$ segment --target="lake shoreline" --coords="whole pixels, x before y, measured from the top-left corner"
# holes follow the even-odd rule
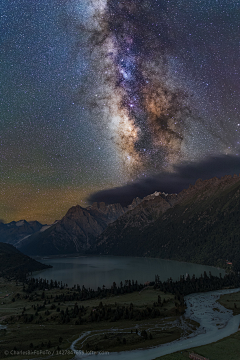
[[[125,279],[129,279],[143,283],[151,281],[154,281],[155,275],[159,275],[162,281],[172,278],[174,281],[179,280],[179,276],[194,275],[198,277],[205,272],[210,272],[214,275],[225,275],[225,270],[217,267],[192,263],[157,258],[141,257],[133,257],[101,255],[91,255],[89,256],[70,256],[47,257],[39,258],[42,262],[53,266],[53,268],[38,272],[33,273],[32,277],[39,277],[60,281],[71,286],[79,284],[95,289],[103,284],[108,287],[115,282],[118,284],[125,281]]]
[[[124,255],[114,255],[94,254],[78,254],[75,253],[71,254],[61,254],[57,255],[41,256],[31,256],[31,258],[32,258],[39,261],[41,258],[42,260],[69,258],[86,258],[97,257],[106,258],[111,257],[122,258],[126,258],[147,259],[157,259],[167,261],[172,261],[180,263],[189,264],[199,265],[211,267],[220,270],[226,271],[226,268],[221,268],[217,266],[198,263],[186,261],[170,259],[158,257],[140,256],[136,256],[128,255],[130,256]]]

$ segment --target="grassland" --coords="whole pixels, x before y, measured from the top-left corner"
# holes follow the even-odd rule
[[[183,327],[179,316],[176,316],[177,301],[172,294],[163,293],[150,287],[142,291],[100,299],[87,300],[78,302],[79,313],[82,311],[81,317],[73,315],[76,308],[76,301],[56,301],[56,297],[63,293],[71,296],[72,289],[53,289],[46,291],[35,291],[29,295],[24,292],[22,284],[0,278],[0,324],[7,326],[0,330],[0,357],[10,358],[15,360],[26,359],[26,352],[31,352],[27,358],[43,357],[55,351],[56,359],[60,350],[63,354],[62,360],[73,358],[72,353],[67,351],[73,341],[86,332],[91,332],[91,338],[88,334],[76,344],[77,349],[88,351],[118,351],[149,347],[174,340],[193,331],[198,324],[190,322]],[[138,313],[144,313],[155,306],[159,307],[160,314],[156,317],[151,317],[138,320],[126,318],[117,320],[100,321],[94,318],[94,313],[103,309],[125,309],[132,306]],[[163,302],[157,305],[159,294]]]
[[[240,314],[240,292],[236,292],[238,293],[235,293],[223,295],[220,297],[219,302],[222,305],[226,308],[232,310],[234,315],[236,315]]]
[[[72,289],[54,289],[46,291],[36,291],[26,298],[26,294],[23,290],[22,284],[0,278],[0,324],[6,325],[6,329],[0,329],[0,357],[10,358],[14,360],[20,360],[37,357],[46,358],[51,354],[51,360],[58,359],[60,353],[62,360],[73,359],[73,354],[69,349],[73,341],[83,335],[76,345],[76,349],[84,351],[114,351],[132,350],[138,348],[146,348],[175,340],[181,336],[191,333],[199,325],[191,321],[183,327],[179,316],[176,316],[176,302],[174,295],[161,292],[150,287],[142,291],[122,295],[77,302],[79,307],[84,306],[81,324],[76,324],[76,317],[70,317],[67,323],[62,323],[60,314],[67,312],[71,313],[76,306],[76,301],[61,301],[56,303],[56,295],[65,294],[71,295]],[[240,360],[240,331],[230,336],[215,343],[164,356],[157,358],[163,360],[184,360],[189,358],[189,352],[193,351],[212,360]],[[161,297],[160,316],[141,320],[123,319],[116,321],[109,321],[89,320],[94,313],[100,307],[116,309],[133,305],[138,311],[143,312],[157,301],[159,294]],[[240,292],[221,296],[219,302],[227,308],[233,310],[235,315],[240,313]]]
[[[173,353],[173,354],[162,356],[155,359],[156,360],[184,360],[189,359],[189,352],[193,352],[203,356],[211,360],[240,360],[240,331],[234,334],[217,342],[206,345],[200,347],[196,347],[185,351]]]

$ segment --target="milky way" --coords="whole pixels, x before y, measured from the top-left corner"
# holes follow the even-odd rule
[[[171,27],[170,13],[167,1],[147,1],[140,0],[124,1],[109,0],[105,1],[93,2],[93,11],[91,27],[88,29],[92,31],[89,41],[106,60],[102,60],[103,70],[106,76],[104,80],[106,100],[109,113],[108,118],[111,124],[110,128],[113,130],[115,142],[124,162],[126,170],[130,173],[140,173],[146,168],[150,169],[159,166],[168,166],[179,161],[186,154],[182,148],[189,122],[201,122],[192,100],[193,94],[184,81],[176,80],[171,63],[174,58],[175,46],[178,34]]]
[[[143,177],[147,181],[160,172],[176,172],[176,166],[192,161],[198,163],[208,156],[227,154],[237,156],[239,152],[240,110],[240,64],[239,60],[240,18],[240,4],[238,0],[124,0],[120,1],[110,0],[8,0],[0,3],[1,21],[0,64],[1,68],[0,171],[1,192],[0,217],[8,221],[22,219],[31,220],[52,221],[63,216],[70,206],[78,204],[87,205],[89,194],[104,189],[122,186],[129,181],[133,184]]]

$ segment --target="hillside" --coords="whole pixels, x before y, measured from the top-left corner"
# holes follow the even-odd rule
[[[96,252],[103,254],[158,257],[191,262],[214,265],[219,265],[224,263],[228,260],[236,263],[240,261],[240,189],[240,177],[235,176],[226,176],[220,179],[216,178],[204,181],[200,179],[192,186],[176,195],[172,195],[172,202],[159,210],[158,205],[163,204],[162,197],[155,198],[152,202],[142,203],[132,211],[124,215],[106,229],[97,240]]]
[[[12,245],[0,242],[0,277],[24,277],[28,273],[49,268],[49,266],[43,264],[23,254]]]

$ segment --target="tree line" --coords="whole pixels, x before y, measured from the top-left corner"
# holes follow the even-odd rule
[[[205,270],[204,274],[197,279],[194,274],[191,278],[189,275],[185,276],[180,276],[180,280],[174,282],[171,278],[166,281],[162,282],[157,274],[155,277],[154,288],[164,292],[164,293],[168,292],[180,297],[185,296],[192,293],[204,292],[218,290],[225,288],[235,288],[240,287],[240,277],[239,273],[230,272],[223,277],[220,273],[219,277],[217,276],[213,276],[210,271],[208,276]]]

